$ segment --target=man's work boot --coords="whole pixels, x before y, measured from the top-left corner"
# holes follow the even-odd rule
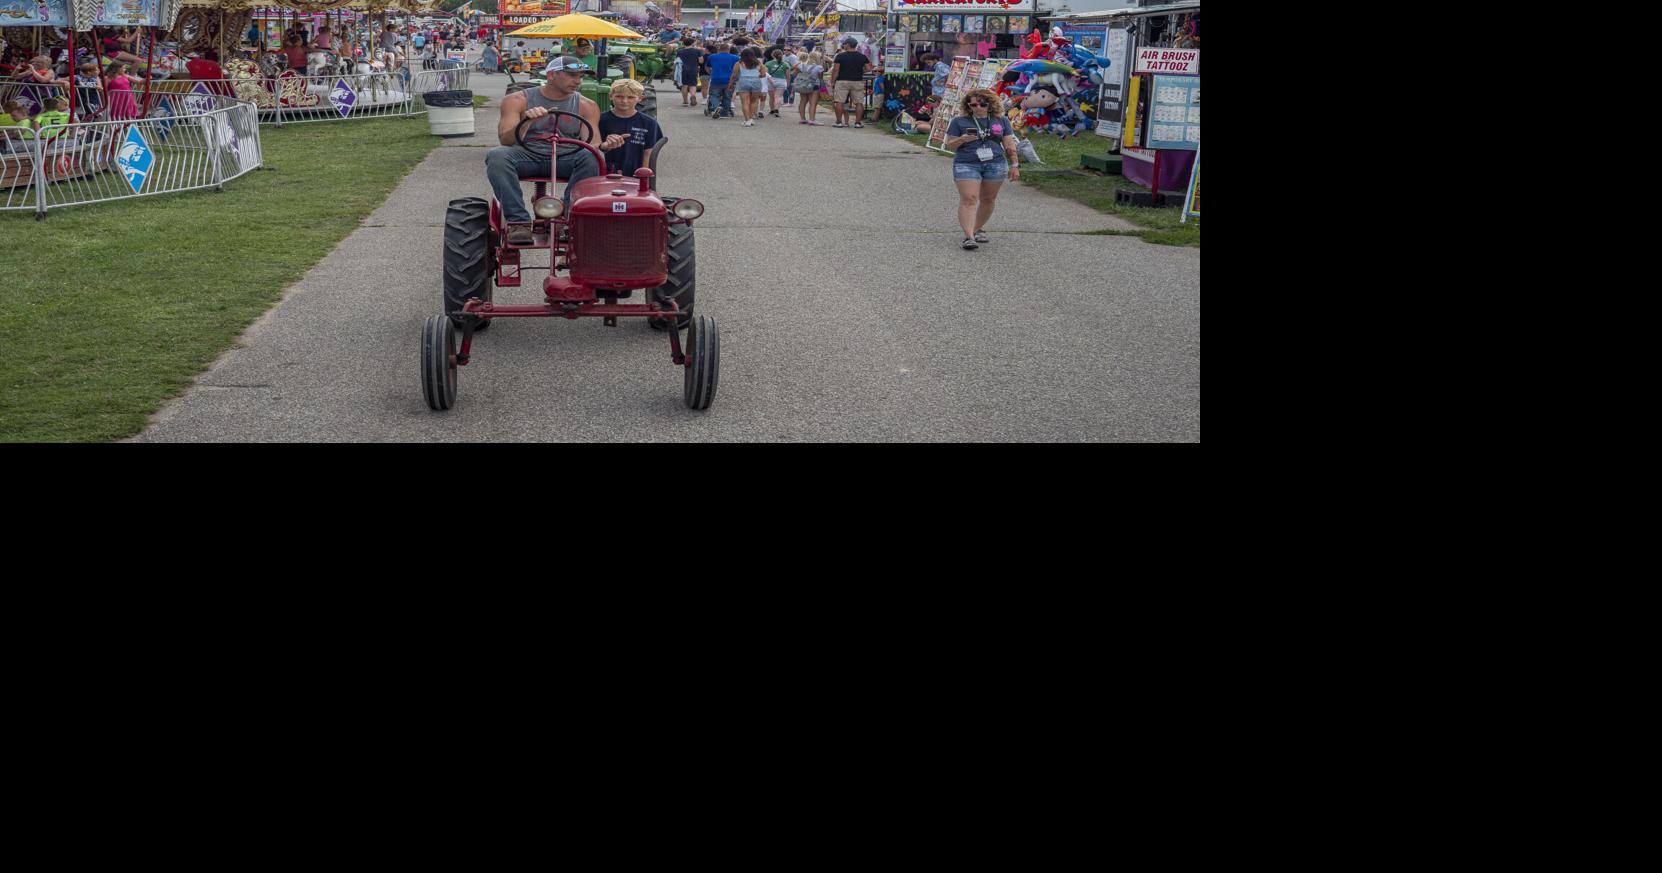
[[[522,246],[531,245],[534,241],[532,228],[528,226],[518,226],[512,228],[508,231],[507,240],[510,245]]]

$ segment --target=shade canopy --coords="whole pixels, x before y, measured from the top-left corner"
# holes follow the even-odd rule
[[[508,37],[547,38],[579,38],[608,39],[612,38],[641,39],[642,35],[602,19],[582,14],[567,14],[509,32]]]

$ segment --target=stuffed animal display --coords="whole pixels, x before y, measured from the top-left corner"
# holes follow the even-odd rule
[[[1018,121],[1025,130],[1046,132],[1065,138],[1089,130],[1095,123],[1095,96],[1110,63],[1108,58],[1091,54],[1063,36],[1059,27],[1053,27],[1049,39],[1043,37],[1036,27],[1026,39],[1020,60],[1008,66],[997,91],[1014,103],[1019,102],[1020,111],[1011,110],[1012,121]]]

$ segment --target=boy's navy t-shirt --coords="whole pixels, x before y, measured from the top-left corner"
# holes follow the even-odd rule
[[[614,134],[621,134],[629,138],[623,147],[605,152],[607,163],[606,171],[631,175],[644,164],[644,151],[656,144],[661,137],[661,129],[655,119],[639,111],[628,118],[618,118],[611,110],[601,114],[599,134],[601,139]]]
[[[711,83],[726,83],[729,79],[734,65],[738,63],[740,56],[727,52],[723,52],[709,56],[708,61],[711,72]]]

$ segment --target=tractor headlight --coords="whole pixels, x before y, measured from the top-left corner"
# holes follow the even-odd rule
[[[544,197],[536,200],[533,207],[536,215],[541,218],[552,219],[560,217],[563,212],[564,206],[563,202],[560,198]]]
[[[673,207],[673,212],[676,217],[683,220],[692,220],[701,216],[705,210],[702,204],[695,200],[683,199],[676,202]]]

